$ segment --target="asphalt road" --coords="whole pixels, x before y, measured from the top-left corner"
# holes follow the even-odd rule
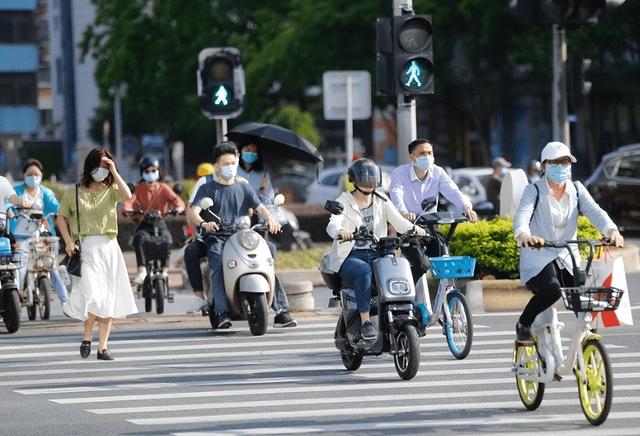
[[[528,433],[636,435],[640,426],[640,372],[636,371],[640,350],[640,337],[637,326],[602,330],[614,371],[614,400],[609,420],[596,430],[586,422],[579,406],[575,380],[570,378],[549,385],[540,409],[528,413],[519,401],[510,367],[516,313],[475,314],[476,334],[472,351],[464,361],[455,360],[450,354],[440,328],[433,327],[422,341],[422,365],[416,379],[401,382],[388,355],[366,358],[360,371],[346,372],[333,345],[334,316],[301,319],[298,329],[270,329],[265,337],[251,337],[245,322],[235,322],[232,330],[212,332],[207,319],[199,316],[154,318],[145,315],[115,326],[110,345],[117,360],[109,363],[95,360],[95,350],[86,361],[78,356],[81,327],[70,319],[28,324],[13,336],[0,332],[0,434],[22,435],[117,434],[272,434],[297,433],[404,434],[408,433],[469,434],[517,434]],[[631,293],[636,324],[640,318],[638,292]],[[629,274],[629,283],[640,283],[640,273]],[[572,314],[563,313],[560,319],[571,325]]]

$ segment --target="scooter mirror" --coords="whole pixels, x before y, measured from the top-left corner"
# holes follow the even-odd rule
[[[274,197],[273,204],[276,206],[280,206],[285,203],[285,198],[283,194],[278,194]]]
[[[213,201],[211,198],[207,197],[206,197],[202,199],[199,204],[200,208],[206,210],[213,206]]]
[[[437,205],[437,199],[434,197],[430,197],[425,199],[421,202],[421,207],[423,211],[427,211],[431,209]]]
[[[341,215],[344,209],[344,207],[340,202],[336,201],[328,200],[325,204],[324,208],[333,215]]]

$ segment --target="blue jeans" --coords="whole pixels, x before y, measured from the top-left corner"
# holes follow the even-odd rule
[[[207,257],[211,274],[211,285],[216,312],[229,312],[229,307],[224,286],[224,280],[222,264],[222,253],[226,240],[218,238],[208,238],[206,242],[207,246]],[[285,292],[279,280],[276,277],[275,288],[275,296],[272,305],[273,309],[277,313],[288,310],[288,300]],[[272,256],[275,260],[276,248],[272,243],[267,242]]]
[[[339,272],[343,282],[343,286],[353,287],[356,298],[358,312],[367,313],[370,311],[371,290],[371,282],[373,277],[372,266],[373,261],[381,256],[376,251],[368,249],[352,250],[348,257],[344,261],[341,266]]]

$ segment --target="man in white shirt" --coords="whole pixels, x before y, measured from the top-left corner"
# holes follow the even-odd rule
[[[18,196],[12,186],[10,182],[4,177],[0,175],[0,204],[4,206],[8,202],[12,203],[13,205],[27,208],[31,206],[31,202]]]
[[[390,190],[390,197],[394,205],[408,220],[413,221],[422,212],[421,203],[426,198],[438,198],[440,193],[459,210],[465,212],[471,222],[477,222],[477,214],[473,211],[471,202],[461,193],[458,187],[443,168],[434,164],[434,157],[433,148],[429,140],[420,138],[411,142],[408,146],[410,163],[402,165],[395,169],[391,175]],[[415,282],[427,270],[428,266],[420,248],[413,246],[403,249],[404,256],[411,262],[413,275]],[[437,243],[430,243],[427,248],[427,256],[440,256]],[[436,211],[436,206],[431,212]]]

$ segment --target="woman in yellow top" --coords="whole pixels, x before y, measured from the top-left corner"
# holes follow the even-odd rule
[[[98,360],[114,360],[107,348],[107,343],[113,318],[120,318],[138,312],[132,292],[124,259],[116,238],[118,232],[116,206],[119,201],[125,201],[131,198],[131,192],[117,171],[113,156],[104,148],[95,148],[88,155],[85,161],[79,184],[69,188],[64,192],[57,220],[58,226],[66,247],[66,252],[69,256],[78,248],[73,241],[80,241],[82,256],[82,275],[79,279],[79,289],[72,293],[68,302],[63,305],[64,313],[69,316],[84,321],[84,337],[80,347],[80,354],[84,359],[90,355],[94,321],[99,321],[99,342],[97,356]],[[78,190],[80,229],[80,235],[77,234],[78,211],[76,205],[76,188]]]

